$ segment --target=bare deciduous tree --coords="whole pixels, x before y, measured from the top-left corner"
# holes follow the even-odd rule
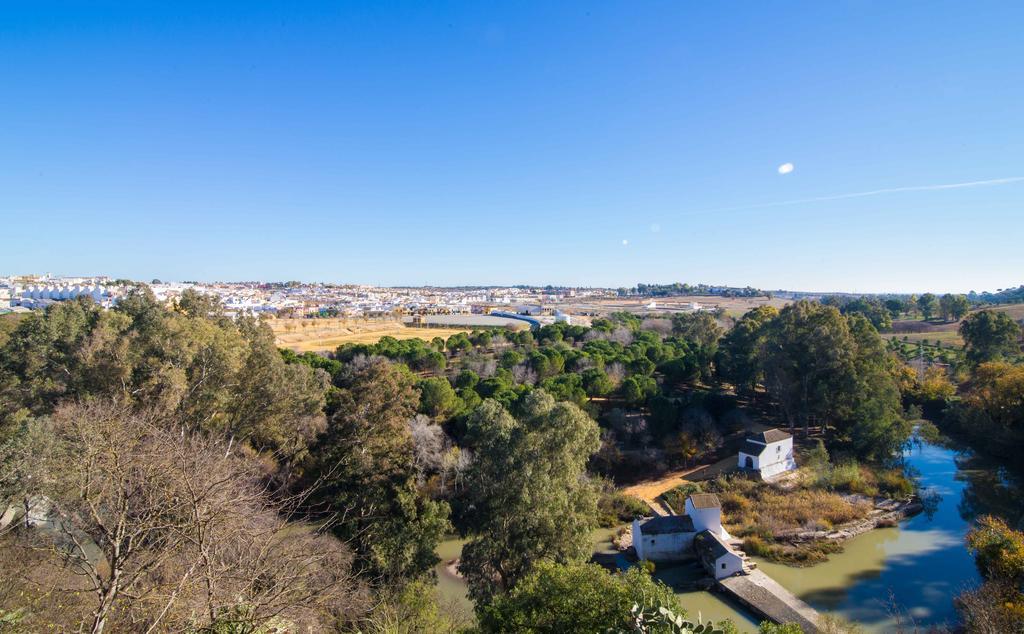
[[[483,379],[489,378],[493,377],[497,369],[497,362],[492,356],[474,355],[463,360],[462,367],[473,371]]]
[[[7,536],[38,564],[18,580],[36,594],[68,595],[62,609],[35,616],[45,621],[98,633],[110,629],[150,632],[205,627],[228,621],[258,626],[281,622],[306,629],[341,619],[363,604],[360,587],[350,573],[351,554],[341,543],[301,523],[287,521],[296,499],[275,499],[262,484],[259,462],[226,449],[226,444],[170,426],[151,412],[128,411],[116,405],[94,403],[60,407],[50,419],[34,422],[30,442],[24,442],[2,458],[7,462],[31,465],[16,482],[4,482],[6,490],[29,502],[18,535]]]
[[[442,428],[438,425],[433,423],[429,417],[423,414],[418,414],[410,419],[409,423],[413,447],[413,464],[416,470],[418,482],[422,485],[428,474],[439,473],[442,469],[445,453],[449,444]]]
[[[672,322],[670,319],[658,318],[645,318],[641,324],[641,330],[656,332],[664,338],[672,334],[673,328]]]
[[[516,383],[527,385],[532,385],[536,384],[538,377],[536,371],[526,363],[519,363],[511,369],[512,375]]]
[[[450,490],[457,493],[463,489],[466,473],[473,460],[472,452],[468,449],[452,446],[444,455],[441,476],[441,492],[446,493]]]
[[[613,386],[617,389],[622,383],[626,376],[626,371],[623,365],[618,362],[612,362],[614,363],[607,364],[605,368],[605,372],[611,381]]]
[[[632,343],[634,337],[632,331],[628,328],[619,326],[610,333],[609,339],[610,341],[622,344],[623,346],[627,346]]]

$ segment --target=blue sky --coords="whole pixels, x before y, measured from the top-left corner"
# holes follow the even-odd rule
[[[682,281],[810,290],[889,291],[980,291],[1024,284],[1024,181],[948,189],[904,191],[785,205],[773,203],[898,188],[1024,177],[1024,2],[975,2],[486,2],[0,2],[0,273],[105,274],[143,279],[295,279],[389,284],[553,284],[606,285]],[[796,169],[783,176],[776,169],[789,161]]]

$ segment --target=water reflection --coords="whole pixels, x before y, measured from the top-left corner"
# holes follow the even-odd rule
[[[724,620],[730,620],[737,625],[741,632],[757,632],[758,622],[738,604],[721,595],[703,591],[689,590],[693,582],[706,576],[702,567],[694,560],[687,563],[663,566],[655,571],[654,577],[669,586],[677,589],[676,595],[691,618],[699,617],[703,621],[711,620],[717,623]],[[593,535],[596,553],[618,553],[617,564],[622,569],[631,564],[611,543],[611,537],[614,533],[614,529],[608,529],[603,537],[600,532]]]
[[[836,612],[865,626],[868,631],[889,631],[894,628],[896,611],[912,618],[919,625],[935,625],[956,620],[953,597],[979,580],[972,558],[964,546],[963,539],[972,522],[979,514],[990,513],[1015,516],[1010,521],[1020,521],[1022,488],[1007,473],[977,458],[940,445],[917,442],[904,454],[909,470],[920,482],[928,511],[901,523],[899,528],[877,529],[847,542],[845,552],[830,557],[829,561],[807,569],[796,569],[765,562],[758,563],[768,574],[819,610]]]
[[[703,620],[712,620],[716,622],[728,619],[736,623],[741,632],[756,632],[759,624],[738,605],[725,600],[719,595],[701,591],[681,591],[676,594],[691,617],[695,617],[699,614]],[[465,616],[471,616],[473,612],[472,604],[466,595],[466,584],[447,569],[447,563],[460,555],[465,540],[455,538],[443,541],[436,551],[441,560],[435,569],[438,579],[438,593],[443,609],[456,611]],[[654,576],[672,587],[684,588],[705,574],[694,562],[691,566],[671,566],[657,571]],[[591,534],[595,554],[617,554],[619,567],[623,568],[631,564],[610,542],[616,529],[599,529]]]
[[[972,521],[980,515],[991,514],[1000,516],[1012,526],[1020,528],[1024,527],[1024,497],[1019,478],[1004,468],[986,468],[985,461],[975,457],[969,457],[960,461],[962,469],[957,477],[964,483],[963,493],[958,508],[961,517],[966,521]]]
[[[1016,526],[1024,526],[1024,492],[1019,477],[976,456],[938,444],[921,441],[914,443],[904,456],[908,469],[918,480],[925,494],[927,511],[901,523],[898,528],[875,529],[845,543],[845,552],[831,556],[829,560],[810,568],[793,568],[759,560],[758,565],[778,582],[822,612],[834,612],[862,624],[868,632],[892,631],[896,624],[896,612],[922,626],[954,622],[953,597],[980,580],[973,562],[962,541],[972,522],[981,514],[997,514]],[[738,606],[723,601],[722,596],[706,592],[682,591],[678,595],[690,614],[712,620],[733,619],[742,631],[755,632],[758,624]],[[471,613],[463,582],[445,571],[443,563],[438,569],[440,594],[448,601]],[[655,576],[674,587],[683,588],[702,572],[694,565],[659,569]],[[605,529],[592,534],[595,552],[613,552],[610,540],[613,530]],[[443,543],[438,554],[446,561],[459,555],[463,541],[453,540]]]
[[[448,562],[459,557],[463,546],[467,540],[453,538],[442,542],[436,551],[441,560],[435,569],[438,581],[437,589],[440,602],[443,608],[451,610],[455,613],[468,619],[472,618],[473,610],[472,602],[468,598],[464,581],[450,572],[447,566]]]

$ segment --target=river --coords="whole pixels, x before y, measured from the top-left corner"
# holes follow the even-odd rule
[[[964,537],[975,517],[987,513],[999,515],[1018,528],[1024,521],[1024,485],[1005,470],[975,456],[940,445],[918,441],[904,453],[905,462],[931,503],[927,512],[905,520],[898,527],[876,529],[845,542],[844,552],[830,556],[828,561],[809,568],[795,568],[755,559],[762,570],[821,612],[830,612],[860,623],[866,632],[893,631],[898,611],[905,623],[910,618],[919,626],[955,621],[954,596],[980,580],[972,559],[964,545]],[[757,624],[743,609],[710,592],[683,592],[678,595],[692,617],[700,613],[704,619],[732,619],[742,631],[756,632]],[[443,566],[438,568],[442,598],[470,610],[462,582],[443,571]],[[672,585],[700,572],[685,566],[657,572],[655,576]],[[438,554],[446,560],[458,555],[462,542],[453,540],[443,543]],[[610,548],[611,529],[594,532],[592,539],[598,551]]]

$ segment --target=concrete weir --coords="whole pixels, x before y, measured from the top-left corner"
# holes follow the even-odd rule
[[[815,634],[819,632],[819,616],[817,611],[783,587],[762,571],[754,569],[747,573],[722,579],[717,582],[719,590],[729,595],[755,613],[776,623],[798,623],[806,634]]]

